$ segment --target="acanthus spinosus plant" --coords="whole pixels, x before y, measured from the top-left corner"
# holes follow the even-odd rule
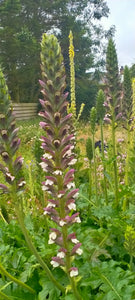
[[[73,262],[75,255],[82,255],[81,243],[78,240],[75,232],[71,232],[71,228],[72,224],[81,222],[78,211],[76,213],[76,207],[75,200],[78,195],[78,189],[75,188],[74,177],[74,171],[73,167],[76,162],[74,151],[75,137],[71,132],[70,128],[72,114],[66,114],[67,112],[68,101],[66,99],[68,94],[64,92],[66,86],[65,79],[65,70],[60,46],[56,38],[52,35],[48,36],[44,33],[41,44],[41,58],[42,82],[40,79],[40,84],[42,88],[41,92],[44,96],[44,100],[40,100],[43,110],[38,114],[45,119],[40,124],[46,135],[41,137],[42,143],[42,148],[44,149],[45,153],[40,164],[45,172],[45,180],[42,184],[42,189],[49,194],[48,204],[44,209],[44,214],[49,216],[54,223],[54,228],[50,229],[49,239],[48,243],[51,244],[55,243],[60,247],[56,256],[52,257],[51,263],[53,267],[61,267],[67,274],[74,294],[77,299],[81,299],[76,287],[76,282],[75,278],[78,274],[78,270]]]
[[[108,43],[106,57],[106,68],[107,90],[106,88],[107,100],[104,104],[107,110],[107,113],[104,119],[107,123],[111,124],[111,132],[112,146],[112,150],[114,159],[113,164],[114,174],[114,178],[115,198],[115,205],[117,208],[119,204],[118,193],[118,176],[117,171],[116,150],[116,141],[115,132],[117,125],[118,121],[122,116],[121,108],[120,89],[120,82],[118,64],[117,53],[115,48],[115,44],[111,38]]]
[[[3,174],[5,179],[6,184],[0,184],[0,187],[3,193],[9,193],[9,191],[12,195],[13,190],[17,191],[18,192],[22,189],[25,184],[25,182],[20,171],[21,168],[23,163],[23,158],[20,156],[16,157],[16,152],[18,149],[20,144],[20,140],[17,135],[19,129],[15,127],[15,115],[14,115],[7,86],[2,72],[0,69],[0,155],[2,159],[3,163],[0,163],[0,170]]]

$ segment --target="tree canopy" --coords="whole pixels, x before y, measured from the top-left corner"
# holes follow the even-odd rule
[[[11,97],[15,102],[30,102],[37,101],[39,92],[38,80],[40,77],[40,42],[43,32],[51,33],[55,33],[59,40],[60,41],[67,73],[67,82],[69,76],[68,39],[69,30],[72,30],[74,36],[75,58],[76,86],[78,91],[80,86],[83,88],[80,84],[81,78],[86,85],[84,87],[85,95],[86,97],[86,89],[88,95],[91,89],[91,82],[89,90],[89,76],[86,71],[96,67],[98,68],[104,64],[103,56],[101,57],[97,56],[99,49],[104,53],[104,48],[102,43],[103,39],[108,37],[109,32],[104,31],[102,27],[98,23],[103,16],[108,18],[109,10],[105,0],[56,0],[2,0],[0,3],[0,37],[1,41],[0,48],[0,62],[7,79],[8,84]],[[78,99],[80,102],[85,100]]]

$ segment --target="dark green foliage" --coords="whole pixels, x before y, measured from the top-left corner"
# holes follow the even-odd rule
[[[88,73],[86,77],[84,76],[80,78],[76,78],[76,99],[77,113],[78,113],[81,103],[85,103],[84,109],[82,114],[81,118],[86,121],[87,120],[88,122],[89,118],[89,112],[93,106],[94,104],[95,106],[97,91],[98,93],[98,82],[93,80],[91,80],[90,81],[89,76]]]
[[[135,64],[133,64],[130,69],[131,78],[135,78]]]
[[[96,2],[92,0],[75,1],[65,0],[54,1],[16,0],[6,0],[0,2],[0,37],[1,41],[0,48],[0,63],[2,63],[6,75],[11,97],[14,102],[33,102],[37,101],[39,94],[38,78],[40,77],[40,44],[39,44],[43,32],[54,31],[58,37],[62,48],[67,74],[67,78],[69,78],[68,38],[69,31],[72,30],[74,36],[75,56],[75,67],[77,80],[84,78],[84,83],[81,87],[84,88],[84,94],[87,89],[88,84],[85,85],[86,71],[93,67],[97,67],[98,68],[103,65],[103,58],[99,59],[95,66],[94,58],[100,50],[104,51],[104,45],[100,42],[107,34],[99,24],[95,25],[93,20],[101,20],[103,16],[107,18],[109,11],[105,0]],[[94,102],[93,95],[93,91],[91,94],[91,89],[88,89],[86,101],[85,102],[88,103],[90,97]],[[84,19],[77,20],[78,16],[84,16]],[[77,89],[81,88],[78,81],[76,84]],[[78,102],[84,102],[82,95]],[[88,111],[90,108],[88,105]]]

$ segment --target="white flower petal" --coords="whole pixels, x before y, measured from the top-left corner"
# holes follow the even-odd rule
[[[62,171],[61,170],[57,170],[53,172],[53,174],[58,175],[62,175]]]
[[[65,253],[61,251],[62,252],[58,252],[57,256],[61,258],[64,258],[65,257]]]
[[[58,235],[54,232],[51,232],[49,235],[49,239],[55,240],[57,236]]]
[[[9,173],[6,173],[6,174],[11,180],[12,182],[15,178],[15,176],[13,176]]]
[[[48,191],[48,187],[46,186],[42,186],[42,190],[44,191]]]
[[[51,264],[54,268],[59,266],[59,263],[55,261],[52,261],[50,262]]]
[[[54,182],[52,180],[48,179],[47,179],[45,183],[45,185],[53,185]]]
[[[75,188],[75,183],[73,182],[71,182],[67,184],[67,188],[70,189],[71,188]]]
[[[43,157],[48,159],[52,159],[52,155],[51,155],[47,153],[46,152],[43,156]]]
[[[66,223],[66,221],[65,223],[62,219],[59,223],[59,224],[62,228]]]
[[[44,162],[43,162],[39,163],[39,164],[46,173],[47,169],[48,165]]]
[[[77,191],[73,196],[74,199],[78,197],[79,193]]]
[[[26,185],[26,181],[22,181],[17,185],[20,187],[24,185],[25,183]]]
[[[81,221],[80,217],[76,217],[74,220],[74,222],[79,223],[81,223]]]
[[[76,238],[70,240],[75,244],[79,243],[79,239],[78,241]]]
[[[70,203],[68,206],[68,207],[71,211],[72,209],[75,210],[76,210],[76,204],[74,203]]]
[[[69,166],[74,165],[77,161],[77,159],[72,159],[68,164]]]
[[[49,202],[47,206],[47,207],[54,208],[56,207],[56,204]]]
[[[63,155],[63,157],[67,156],[68,157],[72,155],[71,149],[67,150]]]
[[[76,251],[76,252],[78,255],[82,255],[83,251],[82,249],[78,248]]]
[[[71,270],[70,273],[70,277],[74,277],[78,275],[78,270]]]
[[[52,244],[56,242],[55,241],[51,239],[49,239],[48,242],[48,244]]]
[[[64,194],[58,194],[58,198],[61,198],[63,195]]]

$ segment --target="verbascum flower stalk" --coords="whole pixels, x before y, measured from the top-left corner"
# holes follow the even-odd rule
[[[73,116],[74,120],[76,120],[76,105],[75,88],[75,76],[74,59],[74,53],[73,36],[72,31],[70,31],[69,38],[69,52],[70,68],[70,85],[71,97],[71,101],[70,108],[68,108],[69,112],[71,112]]]
[[[47,206],[44,209],[44,214],[49,216],[49,218],[55,223],[54,228],[50,229],[49,239],[48,243],[51,244],[55,243],[60,247],[56,256],[52,257],[51,263],[53,267],[61,267],[67,274],[70,281],[71,287],[76,299],[81,299],[76,287],[76,282],[75,278],[78,274],[78,270],[73,263],[75,255],[82,255],[81,244],[76,237],[76,232],[71,233],[71,228],[72,224],[79,223],[81,222],[78,211],[76,213],[76,207],[75,200],[78,195],[78,189],[75,188],[74,177],[74,171],[73,167],[76,162],[74,151],[74,145],[75,139],[74,134],[70,134],[71,130],[70,130],[72,115],[71,113],[67,115],[67,109],[68,103],[66,100],[68,93],[64,94],[64,90],[66,86],[65,79],[65,70],[60,46],[56,38],[52,35],[48,36],[43,34],[41,45],[41,67],[43,80],[39,80],[42,88],[41,92],[44,96],[44,100],[40,99],[43,111],[38,114],[45,119],[40,124],[46,134],[41,137],[42,143],[41,147],[45,151],[40,164],[46,174],[44,183],[42,181],[42,189],[48,193],[49,197]]]
[[[76,129],[78,122],[82,114],[85,105],[86,104],[82,103],[77,117],[76,108],[76,104],[75,87],[75,75],[74,58],[75,55],[73,41],[73,36],[72,31],[70,31],[69,38],[69,51],[70,69],[70,91],[71,95],[70,102],[71,100],[70,106],[68,105],[67,109],[68,113],[72,113],[73,123],[75,124],[73,124],[75,128]]]

